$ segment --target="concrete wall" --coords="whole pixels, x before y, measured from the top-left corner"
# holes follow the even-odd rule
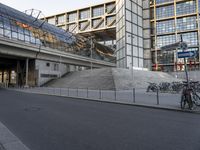
[[[48,61],[38,60],[35,61],[35,66],[37,77],[37,85],[39,86],[55,78],[58,78],[66,73],[70,71],[69,66],[70,65],[65,64]]]
[[[189,71],[188,73],[190,81],[191,80],[196,81],[200,81],[200,71]],[[186,79],[185,74],[185,72],[171,72],[170,74],[174,76],[175,77],[182,79]]]

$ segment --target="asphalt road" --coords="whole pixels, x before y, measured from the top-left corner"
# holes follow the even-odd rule
[[[36,95],[4,90],[0,89],[0,121],[4,124],[27,146],[32,150],[200,150],[200,115],[196,114],[145,108],[115,104],[113,104],[78,100],[70,98],[64,98],[49,96]]]

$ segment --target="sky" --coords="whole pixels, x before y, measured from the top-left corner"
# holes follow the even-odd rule
[[[101,3],[105,2],[107,0],[0,0],[0,3],[2,3],[23,12],[23,11],[31,9],[35,8],[33,9],[41,10],[42,12],[45,16],[49,16],[58,13],[60,13],[72,10],[79,8],[86,7],[90,5]]]

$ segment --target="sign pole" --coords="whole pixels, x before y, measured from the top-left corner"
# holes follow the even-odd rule
[[[187,83],[188,88],[189,86],[189,80],[187,68],[186,58],[184,56],[184,64],[186,77]],[[181,37],[181,42],[183,42],[182,34],[180,35]],[[186,51],[184,49],[181,50]]]

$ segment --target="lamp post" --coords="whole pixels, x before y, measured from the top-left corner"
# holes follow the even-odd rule
[[[131,70],[131,74],[132,82],[132,86],[135,87],[134,83],[133,70],[133,62],[130,63]]]
[[[90,64],[91,72],[92,75],[92,71],[93,63],[92,64],[93,51],[92,53],[94,46],[94,36],[91,36],[90,38],[91,42],[90,40],[91,44],[90,42],[91,45],[90,50],[91,55],[90,53],[90,62],[91,60]]]

